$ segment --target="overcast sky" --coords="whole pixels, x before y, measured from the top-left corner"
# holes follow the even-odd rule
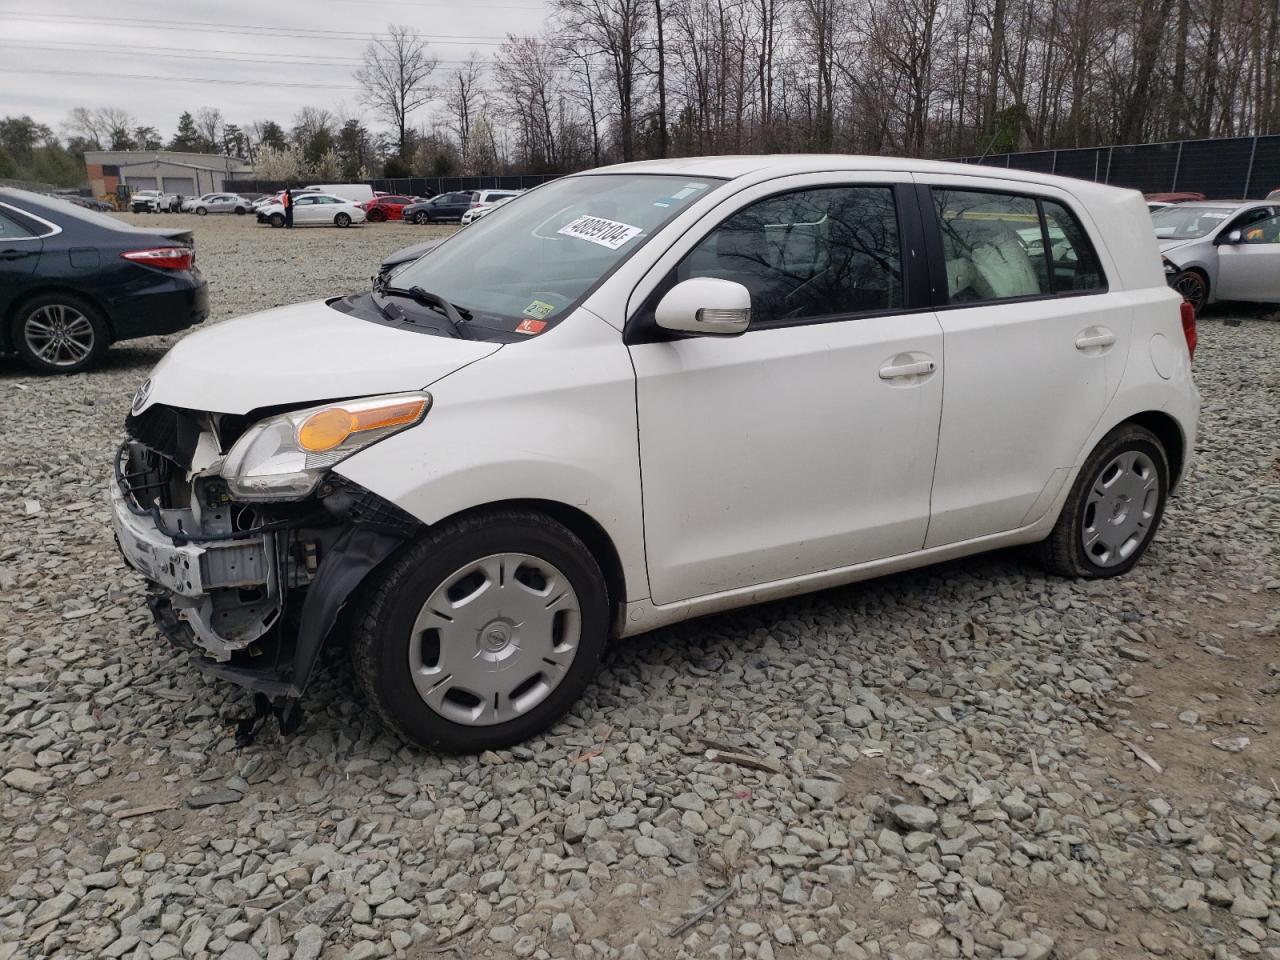
[[[409,25],[429,40],[443,74],[474,51],[486,56],[496,50],[507,33],[528,34],[539,32],[547,16],[545,0],[200,0],[185,3],[135,0],[0,0],[0,115],[27,113],[61,133],[66,115],[76,106],[125,108],[168,140],[182,111],[209,105],[221,109],[227,122],[246,126],[254,120],[273,119],[287,128],[295,111],[307,104],[357,114],[359,91],[352,74],[371,36],[384,31],[389,23]],[[425,123],[437,105],[419,111],[414,123]]]

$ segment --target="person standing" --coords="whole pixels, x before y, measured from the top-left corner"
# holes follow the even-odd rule
[[[282,201],[284,209],[285,219],[285,228],[293,228],[294,208],[291,186],[286,185]]]

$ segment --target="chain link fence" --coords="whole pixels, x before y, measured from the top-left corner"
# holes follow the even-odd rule
[[[1004,167],[1079,178],[1151,193],[1190,191],[1202,193],[1209,199],[1261,199],[1280,186],[1280,135],[1224,138],[1088,148],[1040,151],[957,158],[961,162]]]

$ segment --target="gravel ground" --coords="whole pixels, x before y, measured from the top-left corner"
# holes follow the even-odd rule
[[[142,603],[143,583],[116,556],[101,492],[130,396],[168,343],[161,339],[116,347],[98,372],[45,380],[1,359],[0,522],[0,960],[42,956],[166,958],[467,957],[769,957],[1280,958],[1280,605],[1275,550],[1280,521],[1280,324],[1221,311],[1203,321],[1196,369],[1205,402],[1199,458],[1144,563],[1122,580],[1080,584],[1044,578],[1012,553],[990,555],[691,623],[616,645],[585,700],[549,735],[512,750],[459,760],[422,753],[387,735],[354,697],[346,662],[336,652],[313,687],[301,732],[283,739],[273,730],[237,751],[229,727],[250,705],[234,686],[203,680],[163,646]],[[401,226],[273,231],[231,217],[193,221],[218,320],[247,310],[340,292],[364,283],[381,255],[432,231]]]

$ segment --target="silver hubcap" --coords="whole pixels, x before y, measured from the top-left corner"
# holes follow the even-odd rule
[[[95,339],[93,326],[85,315],[73,307],[59,304],[48,304],[37,309],[27,319],[24,326],[25,340],[32,353],[44,362],[60,367],[73,366],[83,361],[93,350]]]
[[[409,667],[415,687],[425,703],[441,717],[460,724],[484,726],[507,722],[538,706],[559,685],[577,655],[581,630],[581,613],[577,595],[563,572],[543,559],[519,553],[505,553],[482,558],[455,571],[436,588],[421,609],[414,624],[409,647]]]
[[[1158,473],[1152,460],[1141,452],[1127,451],[1115,457],[1097,476],[1086,501],[1082,537],[1085,552],[1094,563],[1103,568],[1120,564],[1141,546],[1150,530],[1158,507],[1160,494]]]

